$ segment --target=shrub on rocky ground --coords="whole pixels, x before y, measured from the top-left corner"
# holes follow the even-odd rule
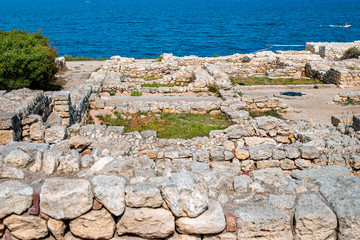
[[[345,52],[343,57],[341,58],[345,59],[358,58],[360,57],[360,49],[359,49],[356,47],[352,47],[350,48]]]
[[[34,88],[42,88],[52,81],[57,70],[55,66],[55,59],[57,56],[56,50],[50,46],[49,39],[41,35],[41,32],[35,33],[27,33],[26,31],[16,30],[10,31],[0,31],[0,89],[9,90],[27,87]]]

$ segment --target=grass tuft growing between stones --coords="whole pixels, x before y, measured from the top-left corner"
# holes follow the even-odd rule
[[[235,86],[235,84],[246,85],[295,85],[314,84],[322,84],[324,83],[316,79],[308,78],[297,79],[287,78],[281,78],[273,79],[264,77],[260,77],[261,78],[236,79],[238,78],[231,79],[231,81]]]
[[[133,91],[132,93],[131,91],[131,96],[142,96],[142,93],[138,91]]]
[[[152,114],[146,115],[146,116],[138,114],[130,115],[131,119],[124,119],[121,114],[115,111],[112,115],[108,114],[104,116],[101,115],[95,116],[100,120],[102,125],[115,126],[125,126],[125,131],[128,132],[150,130],[156,130],[159,138],[175,138],[190,139],[194,137],[208,136],[211,130],[221,130],[226,128],[232,124],[226,117],[221,114],[214,115],[206,114],[189,114],[167,113],[162,113],[158,115]]]
[[[255,111],[249,112],[249,116],[253,118],[264,116],[270,116],[275,117],[281,119],[283,119],[282,115],[275,109],[270,109],[272,110],[262,111]]]

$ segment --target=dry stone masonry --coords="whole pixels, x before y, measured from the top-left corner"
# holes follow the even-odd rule
[[[348,74],[356,73],[354,62],[338,62],[317,54],[318,47],[308,44],[309,51],[263,52],[252,54],[237,54],[218,58],[177,57],[165,53],[159,60],[137,60],[129,58],[113,57],[82,86],[75,87],[71,91],[51,92],[33,91],[26,89],[0,93],[0,138],[0,237],[6,240],[15,239],[27,240],[40,239],[72,240],[81,239],[144,239],[189,240],[294,239],[360,239],[360,118],[357,114],[350,116],[352,123],[335,116],[333,122],[336,127],[300,121],[295,122],[271,117],[250,118],[249,111],[292,110],[278,98],[241,96],[242,86],[234,86],[229,79],[260,76],[293,78],[316,74],[324,82],[329,81],[329,73],[341,68]],[[159,139],[155,130],[126,132],[124,126],[86,125],[88,110],[96,108],[117,111],[125,116],[137,113],[146,114],[163,112],[224,114],[233,124],[224,130],[212,130],[208,136],[186,139]],[[125,96],[135,90],[147,94],[208,94],[210,87],[218,89],[217,95],[201,101],[133,101],[113,102],[108,90],[119,96]],[[358,101],[358,91],[335,96],[334,102]],[[346,82],[335,76],[334,83],[347,86],[356,85],[359,80],[357,76]],[[163,87],[143,87],[142,84],[163,84]],[[352,124],[351,130],[342,131],[342,126]],[[333,66],[324,71],[314,66]]]

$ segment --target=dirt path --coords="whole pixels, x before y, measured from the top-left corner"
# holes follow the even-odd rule
[[[67,61],[66,65],[68,69],[67,71],[62,71],[61,73],[57,74],[58,79],[65,81],[65,84],[63,86],[63,90],[65,91],[69,90],[73,87],[76,86],[83,85],[88,78],[90,77],[91,73],[97,70],[100,66],[104,64],[104,61]]]
[[[283,115],[285,119],[296,120],[301,120],[299,119],[310,120],[316,123],[320,123],[324,124],[331,125],[331,116],[337,114],[356,113],[360,114],[360,105],[351,105],[345,106],[338,104],[331,104],[334,96],[338,93],[345,92],[360,91],[360,86],[355,88],[349,88],[343,89],[337,88],[315,89],[311,89],[279,90],[272,89],[260,90],[245,90],[241,92],[245,95],[253,96],[262,96],[273,97],[274,93],[289,91],[310,93],[314,95],[309,98],[304,100],[294,99],[285,99],[283,100],[295,110],[293,112],[289,112]]]

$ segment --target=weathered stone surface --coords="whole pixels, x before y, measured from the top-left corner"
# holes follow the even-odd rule
[[[269,144],[276,145],[276,141],[271,138],[254,137],[245,137],[244,140],[246,145],[250,147],[255,146],[266,144]]]
[[[24,179],[25,177],[25,176],[24,172],[20,169],[12,167],[9,167],[2,163],[0,163],[0,178],[5,179]]]
[[[0,184],[0,218],[3,218],[8,215],[13,213],[20,214],[27,210],[27,209],[31,207],[32,203],[32,199],[33,189],[28,185],[19,181],[13,180],[15,181],[7,181]]]
[[[222,232],[225,228],[226,225],[224,213],[221,205],[218,201],[210,200],[209,201],[208,209],[196,218],[182,217],[176,220],[176,228],[178,232],[185,234],[214,234]]]
[[[104,169],[107,165],[114,161],[114,158],[110,156],[106,156],[106,157],[101,158],[93,164],[93,165],[90,169],[91,172],[99,172]]]
[[[237,217],[237,235],[238,239],[253,239],[257,238],[270,239],[287,240],[293,238],[291,227],[291,220],[292,216],[286,212],[277,208],[273,207],[269,205],[258,205],[256,206],[245,206],[241,207],[234,213]]]
[[[360,221],[359,223],[360,216],[360,178],[356,176],[346,175],[336,177],[334,176],[326,176],[318,178],[316,182],[320,187],[320,191],[321,195],[325,198],[332,208],[337,218],[338,222],[338,231],[337,235],[338,239],[360,239]]]
[[[215,161],[223,161],[225,160],[225,156],[223,151],[211,151],[210,154],[210,160]]]
[[[319,197],[313,194],[304,194],[299,197],[295,209],[295,238],[300,240],[301,239],[313,239],[317,240],[326,239],[336,239],[336,234],[337,220],[335,215],[327,205],[319,199]]]
[[[126,196],[126,205],[129,207],[146,207],[155,208],[159,207],[163,204],[163,200],[161,196],[160,190],[158,189],[154,183],[141,183],[139,184],[127,186],[125,190]]]
[[[292,159],[298,159],[296,158],[300,157],[300,153],[298,149],[293,147],[285,147],[285,150],[287,158]]]
[[[47,222],[47,226],[51,233],[54,237],[57,240],[62,240],[64,236],[66,227],[65,223],[62,221],[57,220],[55,219],[49,218],[49,219]]]
[[[162,208],[153,209],[153,208],[127,208],[117,224],[117,234],[122,235],[128,233],[134,234],[144,238],[165,238],[169,236],[174,233],[175,226],[174,217],[170,211]]]
[[[322,168],[316,169],[311,169],[292,173],[291,176],[292,177],[296,179],[301,180],[312,181],[322,177],[336,177],[344,175],[349,175],[352,173],[346,167],[337,165],[338,166],[327,166]]]
[[[25,168],[32,160],[31,156],[28,155],[28,154],[21,150],[15,150],[11,152],[4,158],[4,163],[5,163],[11,166],[21,168]]]
[[[58,165],[58,162],[55,155],[53,151],[46,150],[43,155],[43,159],[42,170],[43,170],[45,174],[49,175],[53,174]]]
[[[64,240],[79,240],[82,238],[78,238],[72,235],[72,234],[69,230],[65,235],[63,239]]]
[[[35,159],[34,163],[29,169],[29,171],[34,173],[41,170],[43,162],[43,153],[40,149],[40,151],[38,151],[34,158]]]
[[[104,209],[98,210],[94,210],[79,217],[71,221],[69,225],[71,232],[76,236],[87,239],[110,239],[114,235],[115,229],[115,222],[112,216],[107,210],[103,208]]]
[[[266,131],[268,131],[275,128],[277,125],[279,121],[277,118],[271,117],[264,117],[266,116],[257,118],[256,124],[258,128],[262,129]]]
[[[237,147],[235,150],[235,154],[236,158],[238,158],[240,160],[247,160],[245,159],[249,158],[250,154],[248,150]]]
[[[165,239],[168,240],[202,240],[201,235],[193,235],[179,234],[175,232],[173,235]]]
[[[41,141],[43,140],[43,133],[44,127],[42,122],[38,122],[33,124],[30,126],[30,138],[34,140]]]
[[[45,130],[45,134],[44,138],[46,143],[54,144],[59,142],[62,140],[66,139],[67,135],[66,127],[64,126],[54,126]]]
[[[161,188],[162,195],[168,206],[172,212],[176,217],[188,216],[189,217],[196,217],[206,210],[208,203],[208,199],[205,187],[200,178],[193,174],[187,171],[183,170],[176,174],[172,175],[169,179],[162,183]]]
[[[12,215],[4,219],[4,224],[11,232],[14,236],[20,239],[27,240],[35,239],[39,239],[46,236],[48,233],[47,225],[45,220],[39,217],[31,216],[24,216]]]
[[[70,143],[70,148],[73,148],[80,152],[81,152],[91,145],[92,142],[87,137],[81,136],[73,136],[75,137],[71,137],[70,140],[69,145]]]
[[[316,149],[316,147],[305,146],[307,147],[303,147],[299,148],[300,153],[302,158],[307,159],[314,159],[319,158],[320,155],[319,150]]]
[[[116,216],[120,216],[124,212],[125,206],[125,179],[115,176],[98,175],[93,178],[92,182],[94,186],[94,194],[97,200],[105,206],[110,212]]]
[[[57,171],[58,174],[64,173],[65,174],[76,173],[80,171],[80,165],[79,160],[71,155],[65,155],[67,156],[62,156],[58,158],[59,164]]]
[[[267,147],[260,146],[256,146],[254,147],[249,147],[250,159],[255,160],[264,160],[270,158],[272,155],[272,149],[271,149]]]
[[[93,195],[91,191],[91,187],[89,182],[83,179],[75,179],[55,178],[50,179],[46,179],[44,184],[41,189],[40,200],[41,198],[40,205],[41,211],[50,216],[58,220],[65,219],[72,219],[77,217],[81,215],[91,209],[93,202]]]
[[[215,235],[205,235],[203,239],[204,240],[237,240],[236,234],[235,233],[231,233],[227,232],[229,233],[223,233]]]
[[[233,183],[234,189],[237,192],[242,193],[246,193],[248,191],[248,187],[250,183],[252,183],[252,178],[246,175],[235,176]]]

